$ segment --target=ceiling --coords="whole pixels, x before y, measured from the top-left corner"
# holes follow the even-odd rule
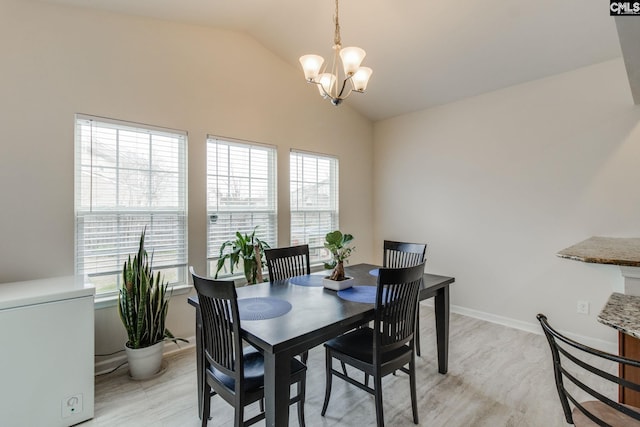
[[[340,20],[343,46],[355,45],[365,49],[367,54],[363,64],[374,69],[366,94],[353,94],[346,102],[373,121],[435,106],[615,58],[622,55],[614,18],[610,17],[607,5],[600,0],[465,0],[454,2],[435,0],[343,0],[340,4]],[[43,0],[49,2],[101,9],[122,13],[207,25],[246,32],[293,67],[299,68],[298,57],[307,53],[316,53],[328,58],[333,41],[333,23],[334,1],[327,0]],[[305,83],[300,69],[300,83]]]

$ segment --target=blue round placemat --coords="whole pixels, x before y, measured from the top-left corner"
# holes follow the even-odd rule
[[[336,292],[338,296],[343,299],[354,302],[367,303],[375,303],[376,293],[376,286],[353,286],[349,288]]]
[[[323,286],[323,276],[319,275],[306,275],[302,276],[296,276],[289,279],[289,283],[296,285],[302,286],[319,287]]]
[[[376,268],[369,271],[369,273],[370,275],[375,276],[377,277],[379,274],[379,268]]]
[[[292,307],[290,303],[280,299],[269,297],[256,297],[254,298],[250,298],[238,299],[238,305],[239,315],[241,320],[263,320],[281,316],[289,312]]]

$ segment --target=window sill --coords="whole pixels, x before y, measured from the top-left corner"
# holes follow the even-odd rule
[[[101,309],[116,306],[118,305],[118,294],[109,294],[111,295],[97,296],[94,299],[94,309]],[[172,290],[172,296],[180,295],[189,293],[193,288],[193,286],[188,284],[181,285],[175,285],[171,288]]]

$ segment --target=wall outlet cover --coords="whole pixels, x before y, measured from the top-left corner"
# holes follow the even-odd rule
[[[62,407],[62,418],[67,418],[71,416],[82,412],[83,406],[82,394],[76,394],[62,399],[61,405]]]

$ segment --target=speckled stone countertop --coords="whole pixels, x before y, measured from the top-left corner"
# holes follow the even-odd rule
[[[579,243],[562,250],[556,254],[560,257],[591,263],[608,264],[635,267],[640,267],[640,238],[621,238],[599,237],[592,237]]]
[[[640,338],[640,296],[635,296],[618,293],[613,293],[602,310],[596,318],[599,322],[614,328],[629,335]]]

